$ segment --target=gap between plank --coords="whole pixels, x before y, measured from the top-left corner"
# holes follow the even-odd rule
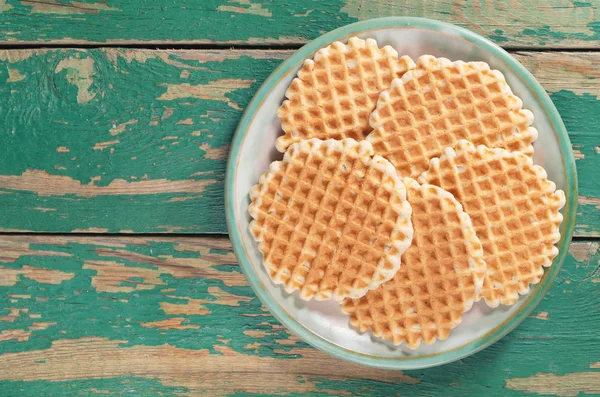
[[[307,43],[289,44],[277,44],[277,43],[261,45],[257,44],[246,44],[236,43],[232,44],[222,43],[188,43],[184,42],[178,43],[143,42],[143,43],[114,43],[109,44],[105,43],[82,43],[78,42],[68,43],[15,43],[0,43],[0,50],[46,49],[92,49],[113,48],[159,50],[280,50],[298,50]],[[591,53],[600,52],[600,47],[516,47],[508,46],[502,48],[509,52],[587,52]]]
[[[16,232],[0,232],[0,237],[5,236],[37,236],[60,237],[70,237],[74,236],[79,237],[144,237],[195,238],[209,238],[228,237],[228,233],[221,233],[217,232],[213,233],[162,233],[158,232],[150,233],[122,233],[116,232],[112,233],[108,232],[106,233],[98,232],[96,233],[90,232]],[[600,241],[600,236],[572,236],[572,242]]]

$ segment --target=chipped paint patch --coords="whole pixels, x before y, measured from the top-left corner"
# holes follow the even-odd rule
[[[96,275],[92,277],[92,285],[99,292],[122,292],[129,293],[138,290],[150,290],[159,285],[166,285],[160,278],[160,271],[153,269],[129,266],[115,261],[105,261],[91,260],[84,262],[83,269],[87,269],[96,271]]]
[[[160,307],[163,312],[168,315],[207,315],[211,312],[198,300],[182,297],[175,297],[181,299],[186,299],[187,302],[183,304],[172,303],[168,302],[160,302]]]
[[[575,160],[578,160],[585,159],[585,154],[580,151],[581,150],[575,149],[573,151]]]
[[[126,126],[137,124],[138,120],[136,119],[131,119],[123,123],[117,125],[113,124],[112,128],[110,130],[110,135],[114,136],[119,134],[125,131]]]
[[[187,319],[183,318],[170,318],[168,319],[150,322],[143,322],[139,324],[143,327],[150,328],[155,328],[163,330],[174,329],[180,330],[185,329],[199,329],[199,326],[193,324],[183,325],[183,322]]]
[[[3,310],[9,310],[9,314],[1,316],[0,317],[0,321],[9,322],[14,323],[16,319],[21,317],[21,313],[26,313],[30,310],[26,308],[16,308],[10,307]],[[0,284],[1,286],[1,281]]]
[[[103,228],[92,227],[88,228],[77,228],[71,231],[74,233],[105,233],[109,231],[109,229],[107,228]]]
[[[186,118],[188,119],[181,120],[176,123],[178,125],[193,125],[194,123],[192,118]]]
[[[9,4],[6,4],[6,0],[0,0],[0,13],[13,9],[13,6]]]
[[[537,314],[537,315],[532,318],[535,318],[541,320],[549,320],[549,316],[548,318],[549,313],[546,311],[542,311]]]
[[[92,148],[94,150],[99,150],[101,151],[113,145],[120,143],[120,141],[118,140],[109,140],[111,141],[100,142],[96,143]]]
[[[271,11],[267,9],[263,8],[262,4],[258,3],[253,3],[249,0],[228,0],[228,3],[239,4],[237,5],[249,6],[247,7],[243,7],[231,5],[220,5],[217,9],[217,11],[233,12],[236,13],[257,15],[267,17],[271,17],[272,15]]]
[[[12,340],[16,340],[19,342],[23,342],[29,340],[30,334],[32,333],[24,330],[5,330],[0,332],[0,342],[5,341]]]
[[[185,297],[173,296],[169,296],[170,298],[179,299],[183,299],[187,301],[185,304],[180,304],[165,302],[160,302],[161,309],[168,315],[179,315],[183,314],[188,315],[207,315],[211,313],[209,309],[204,306],[205,304],[239,307],[241,302],[248,302],[253,300],[253,298],[244,296],[238,296],[227,292],[217,287],[208,287],[208,293],[217,299],[213,300],[198,299],[192,299]]]
[[[28,59],[33,56],[41,56],[47,53],[52,50],[46,49],[21,49],[19,50],[0,50],[0,61],[4,61],[10,63],[10,64],[19,63]]]
[[[540,395],[554,395],[564,397],[577,397],[580,393],[595,394],[600,394],[600,372],[580,372],[563,375],[559,375],[548,373],[539,373],[533,376],[521,378],[506,379],[506,388],[519,391],[539,394]]]
[[[587,244],[571,244],[569,251],[572,256],[579,262],[586,263],[590,261],[592,255],[594,255],[598,252],[599,244],[597,243],[591,243]]]
[[[242,334],[255,338],[263,338],[271,334],[261,330],[246,330],[242,332],[244,333]]]
[[[88,3],[75,1],[68,3],[63,3],[56,0],[46,0],[42,1],[26,0],[21,0],[21,4],[32,7],[30,13],[70,15],[85,14],[97,14],[103,11],[119,11],[119,9],[110,6],[105,2]]]
[[[227,158],[229,147],[229,145],[225,145],[220,147],[214,148],[210,147],[209,143],[203,143],[199,148],[204,151],[205,151],[204,158],[214,160],[223,160]]]
[[[76,275],[73,273],[64,272],[57,270],[44,269],[25,265],[21,268],[8,268],[0,266],[0,286],[14,286],[19,281],[19,277],[22,276],[40,283],[53,284],[58,284],[71,279]]]
[[[188,180],[170,181],[166,179],[143,180],[131,182],[121,179],[115,179],[106,186],[98,186],[92,183],[84,184],[67,176],[52,175],[45,171],[37,170],[27,170],[21,176],[0,175],[0,190],[30,191],[42,196],[62,196],[73,194],[78,196],[91,197],[106,195],[129,195],[175,193],[202,193],[206,187],[216,183],[216,180]]]
[[[55,340],[49,349],[19,352],[0,356],[0,372],[5,380],[34,381],[42,380],[55,382],[75,379],[110,378],[125,376],[156,378],[165,386],[174,386],[185,389],[191,395],[227,396],[239,392],[239,384],[244,384],[244,392],[251,394],[282,394],[323,392],[318,380],[309,379],[306,374],[318,374],[319,379],[377,381],[392,384],[416,384],[420,381],[399,371],[376,370],[334,359],[313,349],[293,349],[299,354],[297,359],[283,360],[272,357],[254,356],[236,352],[227,346],[219,345],[212,346],[219,354],[212,354],[206,349],[184,349],[168,345],[149,346],[139,345],[125,348],[126,340],[110,340],[106,338],[83,338],[77,339]],[[234,370],[236,382],[223,382],[222,373],[224,368]],[[256,382],[257,375],[269,373],[269,382]],[[25,368],[29,371],[12,371],[16,367]],[[164,326],[178,326],[175,321]],[[334,392],[351,393],[342,389]]]
[[[33,207],[32,210],[36,211],[45,212],[56,211],[59,209],[55,208],[39,207]]]
[[[57,322],[35,322],[30,326],[27,328],[31,331],[44,330],[48,328],[57,324]]]
[[[148,59],[153,59],[157,57],[157,51],[142,49],[129,49],[107,48],[100,49],[104,54],[107,60],[111,62],[114,65],[115,69],[118,67],[118,63],[119,59],[123,59],[130,65],[134,60],[140,63],[146,63]]]
[[[82,104],[86,104],[96,97],[96,93],[91,93],[90,90],[93,82],[94,70],[94,60],[89,57],[84,58],[69,58],[61,60],[58,64],[55,70],[55,73],[59,73],[64,70],[68,71],[66,77],[69,83],[77,87],[77,103]]]
[[[595,363],[590,364],[590,368],[593,369],[600,369],[600,361]]]
[[[16,260],[23,256],[32,255],[43,257],[44,256],[55,256],[70,257],[71,253],[40,250],[31,250],[29,242],[18,241],[14,241],[9,238],[4,239],[0,237],[0,262],[11,262]],[[19,270],[12,268],[10,269]]]
[[[186,244],[185,247],[189,247],[190,252],[200,252],[200,258],[183,258],[168,256],[154,257],[124,250],[116,250],[99,248],[94,250],[99,256],[115,258],[154,266],[160,269],[155,271],[157,276],[161,273],[169,274],[176,278],[199,278],[214,279],[222,281],[224,285],[229,287],[240,286],[247,286],[247,280],[240,272],[233,272],[221,271],[215,268],[216,265],[237,263],[233,253],[229,252],[226,255],[211,253],[209,247],[204,246],[192,247]],[[131,272],[134,268],[128,267],[123,273]]]
[[[169,198],[166,202],[182,202],[190,200],[196,200],[201,199],[204,197],[200,195],[187,195],[185,196],[177,196]]]
[[[230,100],[226,95],[236,90],[250,88],[252,84],[256,80],[232,79],[219,79],[206,84],[196,85],[192,85],[188,83],[178,84],[166,84],[167,90],[156,100],[167,101],[186,98],[194,98],[224,102],[233,109],[241,110],[238,104]]]
[[[19,70],[12,68],[8,68],[8,73],[9,79],[8,77],[7,82],[16,82],[24,80],[27,76],[19,72]]]
[[[201,300],[202,303],[209,304],[213,304],[231,306],[236,307],[240,306],[240,302],[249,302],[253,300],[253,297],[241,296],[235,295],[227,292],[215,286],[208,288],[208,293],[217,299],[213,301],[207,300]]]
[[[59,153],[69,153],[70,151],[71,150],[64,146],[60,146],[62,147],[58,147],[56,151]]]
[[[600,198],[593,197],[579,196],[578,197],[578,201],[580,204],[589,205],[593,205],[598,209],[600,209]]]

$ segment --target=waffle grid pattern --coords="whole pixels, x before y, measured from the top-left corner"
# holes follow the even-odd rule
[[[498,147],[533,155],[532,143],[537,139],[537,130],[532,127],[533,115],[530,111],[522,109],[522,101],[513,94],[500,71],[490,69],[486,63],[476,62],[451,61],[426,55],[418,59],[416,68],[404,74],[402,78],[394,80],[387,91],[381,94],[376,108],[369,118],[372,131],[367,138],[373,145],[375,152],[390,160],[403,176],[417,177],[428,168],[428,159],[439,157],[445,147],[453,147],[459,139],[466,139],[477,145],[482,144],[492,148]]]
[[[547,179],[547,174],[543,168],[533,164],[531,157],[501,149],[490,149],[482,145],[477,147],[466,141],[459,141],[456,149],[446,148],[441,158],[431,159],[429,170],[421,175],[418,181],[439,186],[453,194],[461,203],[471,218],[484,249],[484,256],[488,269],[483,288],[477,300],[483,298],[489,306],[496,307],[500,304],[511,305],[530,290],[530,284],[537,284],[543,275],[543,268],[550,266],[558,251],[555,245],[560,239],[559,226],[562,220],[560,210],[565,204],[564,192],[557,190],[555,184]]]
[[[348,299],[344,301],[343,310],[351,316],[350,323],[362,333],[371,328],[374,335],[398,345],[404,343],[410,348],[418,348],[421,343],[432,344],[438,339],[445,340],[462,319],[462,314],[470,309],[483,283],[485,269],[481,244],[475,233],[469,217],[451,194],[435,186],[429,185],[420,185],[412,179],[404,178],[408,199],[413,209],[412,219],[414,230],[413,243],[402,257],[402,266],[393,278],[374,291],[370,291],[362,298],[354,300]]]
[[[347,45],[340,42],[335,42],[317,52],[313,60],[306,60],[288,89],[285,100],[279,109],[278,114],[282,121],[283,135],[276,140],[276,148],[283,153],[291,143],[311,138],[330,139],[353,138],[362,141],[370,130],[368,122],[370,113],[374,110],[379,94],[388,87],[394,78],[401,77],[406,71],[414,66],[414,62],[408,56],[398,57],[398,53],[390,46],[379,48],[376,41],[372,39],[363,40],[355,37],[350,39]]]
[[[400,258],[412,240],[411,209],[406,199],[405,188],[392,165],[380,156],[371,157],[373,153],[371,145],[365,141],[359,142],[349,139],[340,141],[311,139],[291,146],[281,162],[272,163],[270,171],[262,175],[257,186],[252,189],[249,211],[253,219],[249,227],[264,256],[264,263],[271,278],[276,284],[283,284],[287,292],[299,291],[301,298],[322,300],[333,299],[340,301],[346,297],[359,297],[393,277],[400,265]]]

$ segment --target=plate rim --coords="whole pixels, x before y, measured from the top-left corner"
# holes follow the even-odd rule
[[[430,19],[414,17],[387,17],[366,20],[343,26],[320,36],[306,44],[281,63],[262,84],[244,111],[232,140],[226,169],[225,188],[225,201],[226,221],[233,250],[239,265],[257,296],[273,315],[294,334],[312,346],[333,356],[351,362],[381,369],[420,369],[449,363],[469,356],[493,344],[510,332],[528,316],[540,302],[559,272],[566,257],[573,235],[576,217],[578,184],[574,155],[568,134],[561,117],[546,91],[530,72],[509,53],[491,41],[469,30],[452,24]],[[564,220],[561,225],[561,240],[558,244],[559,252],[551,267],[547,268],[541,282],[533,287],[518,311],[510,316],[488,333],[457,348],[444,352],[424,356],[396,358],[375,356],[357,352],[340,346],[321,337],[290,316],[271,296],[253,270],[242,242],[242,237],[237,226],[233,190],[237,172],[237,161],[247,131],[263,101],[283,76],[319,49],[335,41],[367,31],[402,27],[407,28],[421,28],[437,31],[450,31],[481,48],[490,52],[505,63],[533,92],[556,132],[562,159],[565,165],[567,185],[565,189],[567,200],[564,209]]]

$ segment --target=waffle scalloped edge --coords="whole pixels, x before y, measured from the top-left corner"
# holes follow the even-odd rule
[[[547,236],[548,241],[552,243],[551,247],[545,246],[542,247],[542,255],[548,259],[541,266],[546,267],[551,266],[554,258],[558,255],[559,251],[555,244],[560,241],[560,224],[563,220],[563,216],[560,211],[566,203],[565,193],[561,190],[556,188],[555,183],[549,180],[546,170],[542,167],[534,164],[532,158],[519,152],[514,152],[499,148],[489,148],[484,145],[478,145],[477,147],[467,140],[460,140],[454,148],[448,147],[443,150],[443,154],[438,158],[431,159],[429,169],[421,174],[418,179],[419,183],[426,183],[428,175],[431,169],[439,169],[441,161],[447,158],[452,158],[460,156],[464,151],[473,152],[477,152],[482,155],[486,153],[492,155],[494,159],[500,160],[506,158],[517,158],[524,162],[524,166],[529,167],[534,171],[538,179],[544,186],[543,192],[551,195],[554,201],[553,207],[556,211],[553,218],[548,220],[557,225],[553,233]],[[519,295],[526,295],[530,290],[530,286],[539,283],[543,275],[543,271],[537,278],[531,281],[526,288],[521,288],[515,293],[508,296],[501,295],[496,299],[490,299],[486,298],[480,294],[475,301],[483,299],[488,306],[493,308],[497,307],[501,304],[506,305],[512,305],[519,299]]]
[[[298,72],[296,77],[291,82],[285,93],[285,99],[277,111],[278,116],[282,121],[282,127],[284,134],[278,137],[276,141],[276,149],[280,152],[285,152],[290,145],[304,139],[309,139],[314,138],[323,139],[339,138],[331,136],[310,136],[298,138],[298,132],[294,132],[295,128],[286,127],[285,109],[289,107],[295,92],[293,85],[304,85],[304,81],[299,74],[306,70],[313,71],[316,64],[323,58],[328,58],[333,51],[342,52],[346,53],[352,48],[368,48],[381,53],[381,57],[387,57],[392,60],[396,61],[395,67],[390,72],[392,75],[397,76],[415,67],[415,63],[410,57],[405,55],[400,58],[397,51],[389,45],[379,48],[377,41],[371,38],[363,39],[356,37],[350,37],[347,44],[345,44],[337,40],[329,45],[318,50],[312,59],[306,59],[303,63]],[[365,122],[365,126],[364,137],[370,132],[368,119],[367,115]],[[353,138],[350,136],[344,136],[340,138]],[[390,81],[391,82],[398,77],[393,77]]]
[[[463,302],[464,306],[463,310],[461,314],[468,312],[472,307],[482,287],[486,271],[486,267],[483,257],[483,251],[481,243],[475,232],[471,219],[468,214],[464,211],[462,206],[451,193],[446,191],[439,187],[427,183],[420,184],[412,178],[404,177],[403,181],[407,189],[418,189],[428,195],[435,191],[437,197],[441,199],[448,199],[455,207],[463,237],[466,250],[468,254],[467,263],[473,277],[474,291],[473,296]],[[357,302],[347,298],[342,306],[343,312],[350,315],[350,324],[361,333],[363,333],[370,329],[373,335],[384,340],[390,340],[393,345],[397,346],[403,343],[410,349],[417,349],[421,344],[430,345],[434,343],[438,340],[445,340],[449,335],[439,335],[439,329],[437,334],[430,339],[425,340],[422,335],[411,341],[404,336],[392,333],[391,337],[380,332],[375,331],[370,325],[360,321],[355,314]],[[462,321],[462,315],[456,321],[449,324],[449,330],[456,328]],[[380,288],[386,288],[384,283]]]
[[[380,94],[376,107],[369,117],[369,124],[372,131],[365,139],[372,142],[375,136],[374,134],[378,129],[382,127],[379,114],[382,108],[389,102],[390,96],[390,92],[398,86],[410,81],[418,78],[431,71],[438,70],[455,66],[463,73],[466,67],[471,66],[483,72],[489,72],[498,82],[501,86],[504,97],[515,102],[512,110],[518,113],[527,120],[528,128],[520,133],[524,139],[530,139],[531,143],[523,150],[519,151],[529,156],[533,156],[534,149],[532,143],[536,141],[538,137],[538,130],[533,126],[534,120],[534,115],[530,110],[522,108],[523,104],[522,100],[513,93],[511,88],[508,84],[504,75],[499,71],[491,68],[486,62],[476,61],[467,62],[460,60],[454,61],[441,57],[438,58],[431,55],[422,55],[418,59],[414,68],[410,69],[401,77],[394,79],[388,88]],[[419,174],[410,176],[417,178]]]
[[[313,139],[300,141],[289,146],[284,155],[283,160],[271,162],[268,171],[262,174],[259,179],[259,183],[251,188],[250,193],[251,202],[248,209],[252,219],[249,228],[262,253],[263,242],[261,230],[256,227],[256,220],[259,215],[258,209],[261,205],[261,195],[266,192],[269,182],[280,170],[282,166],[290,161],[293,153],[297,150],[307,153],[324,146],[330,149],[334,148],[343,151],[350,147],[358,147],[358,158],[363,158],[376,169],[380,170],[384,176],[391,178],[394,182],[401,203],[394,205],[399,214],[396,225],[391,234],[391,242],[398,252],[396,255],[387,255],[380,259],[377,265],[377,271],[373,278],[373,282],[370,286],[360,289],[354,289],[350,295],[338,295],[335,290],[330,294],[327,290],[323,295],[318,292],[314,293],[305,289],[294,286],[288,286],[279,273],[270,279],[276,284],[282,284],[287,293],[291,293],[299,289],[299,296],[305,300],[326,300],[333,299],[339,302],[348,297],[355,298],[363,297],[369,290],[376,288],[393,277],[401,266],[401,256],[411,244],[413,233],[412,224],[410,220],[412,209],[406,199],[406,189],[392,164],[382,157],[377,155],[373,156],[373,150],[371,144],[366,141],[359,141],[349,138],[341,140],[321,140],[313,137]],[[267,271],[279,269],[276,265],[269,263],[263,255],[263,263]],[[390,269],[386,269],[386,264],[392,265]],[[401,235],[406,237],[402,239],[397,239]]]

